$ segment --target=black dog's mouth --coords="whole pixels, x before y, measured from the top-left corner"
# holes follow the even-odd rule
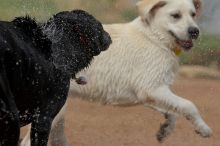
[[[87,81],[86,77],[82,76],[78,77],[78,79],[75,75],[71,78],[74,79],[76,83],[80,85],[84,85],[87,84]]]
[[[175,43],[179,46],[185,50],[190,50],[193,46],[193,40],[192,39],[184,40],[179,39],[172,31],[169,31],[169,32],[171,35],[172,36],[175,38]]]
[[[101,48],[103,49],[99,52],[101,53],[101,51],[104,51],[108,50],[108,49],[111,43],[111,41],[109,41],[103,44],[102,44]]]

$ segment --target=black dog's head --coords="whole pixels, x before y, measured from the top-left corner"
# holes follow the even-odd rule
[[[48,36],[51,41],[52,39],[52,45],[53,57],[55,65],[71,72],[73,75],[82,69],[88,66],[93,57],[99,54],[103,51],[107,49],[111,43],[111,39],[109,35],[103,28],[100,22],[91,15],[84,11],[80,10],[75,10],[73,11],[67,11],[61,12],[57,14],[45,24],[44,29],[44,33]]]

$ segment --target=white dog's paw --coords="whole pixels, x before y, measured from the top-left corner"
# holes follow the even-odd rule
[[[169,123],[166,122],[162,124],[161,123],[160,127],[159,131],[158,131],[156,136],[158,141],[161,142],[163,142],[166,137],[171,134],[174,128],[174,127],[169,124]]]
[[[162,124],[160,126],[159,132],[158,130],[156,137],[157,135],[157,139],[159,142],[163,142],[165,138],[171,134],[175,127],[176,120],[177,116],[173,114],[165,114],[166,121]]]
[[[205,124],[201,124],[203,125],[198,126],[196,130],[196,133],[200,134],[202,137],[208,137],[212,136],[213,131],[212,130],[210,127]]]

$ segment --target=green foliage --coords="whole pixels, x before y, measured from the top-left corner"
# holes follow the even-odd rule
[[[135,7],[131,7],[128,2],[117,5],[120,0],[0,0],[0,20],[10,20],[17,16],[23,16],[27,14],[36,17],[37,20],[44,20],[51,16],[53,14],[60,11],[66,10],[79,9],[83,9],[91,13],[92,14],[104,23],[121,22],[129,21],[135,17],[136,15]]]
[[[126,9],[122,11],[121,14],[123,18],[127,21],[129,21],[137,17],[137,12],[133,9]]]
[[[0,3],[0,20],[10,20],[14,18],[14,17],[27,15],[27,14],[35,17],[40,20],[43,20],[50,16],[50,15],[56,11],[56,6],[53,0],[1,0]]]

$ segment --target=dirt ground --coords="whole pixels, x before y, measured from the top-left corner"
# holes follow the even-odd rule
[[[70,98],[68,102],[68,110],[66,114],[66,133],[71,146],[220,146],[220,80],[194,79],[178,79],[173,88],[174,92],[181,96],[191,100],[195,103],[201,113],[202,116],[208,124],[214,130],[214,135],[210,138],[202,138],[195,133],[190,123],[182,117],[178,119],[176,127],[172,135],[161,144],[157,142],[155,135],[160,125],[164,120],[163,116],[159,113],[152,110],[141,105],[126,107],[116,107],[108,105],[106,106],[77,99]]]

